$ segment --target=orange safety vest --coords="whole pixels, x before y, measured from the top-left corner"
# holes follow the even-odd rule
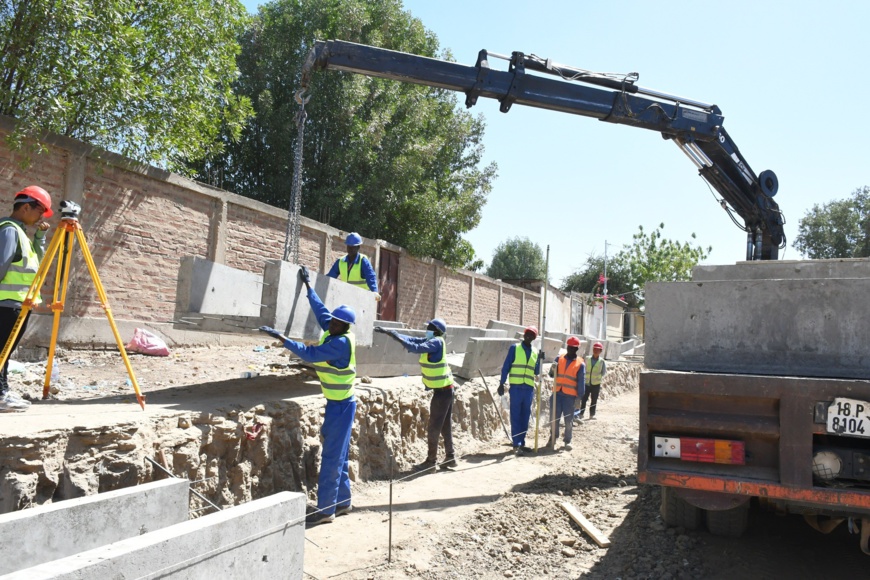
[[[565,357],[560,357],[555,381],[554,392],[563,392],[568,395],[573,396],[577,396],[577,375],[581,367],[584,363],[584,359],[578,356],[574,360],[570,361]]]

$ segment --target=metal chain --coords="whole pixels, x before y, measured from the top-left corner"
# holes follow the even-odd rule
[[[287,228],[286,228],[283,260],[299,264],[299,248],[301,233],[300,219],[301,209],[301,188],[303,165],[304,125],[306,117],[305,107],[310,97],[304,97],[305,89],[297,91],[295,98],[301,107],[296,116],[297,130],[297,136],[295,148],[293,181],[289,203]]]

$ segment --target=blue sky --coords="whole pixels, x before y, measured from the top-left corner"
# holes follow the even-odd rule
[[[781,258],[800,259],[793,245],[799,221],[813,205],[847,197],[854,189],[870,184],[868,169],[870,118],[864,107],[870,90],[866,69],[868,65],[867,26],[870,21],[870,3],[836,0],[821,3],[804,0],[658,3],[627,0],[621,2],[477,0],[405,0],[405,8],[424,23],[458,62],[473,65],[480,48],[503,54],[521,51],[593,71],[640,73],[639,85],[720,106],[725,118],[724,126],[756,173],[772,168],[780,179],[777,200],[786,217],[789,244]],[[488,264],[497,245],[512,236],[524,236],[550,251],[550,278],[555,284],[582,265],[589,254],[613,253],[629,242],[640,224],[648,231],[665,222],[665,237],[686,242],[694,232],[700,245],[714,247],[707,264],[729,264],[745,258],[745,234],[731,223],[690,161],[672,144],[655,132],[605,123],[584,117],[514,106],[508,114],[499,113],[497,101],[482,98],[472,110],[486,120],[486,162],[497,161],[498,175],[479,226],[465,236]],[[248,0],[243,3],[253,12],[259,2]],[[494,60],[492,66],[506,69],[506,63]]]

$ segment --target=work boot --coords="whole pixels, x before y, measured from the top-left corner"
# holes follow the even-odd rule
[[[327,523],[332,523],[335,519],[335,514],[326,514],[322,512],[314,512],[314,513],[307,515],[305,519],[306,527],[311,527],[322,524]]]
[[[573,448],[571,443],[565,443],[563,447],[564,450],[567,451],[571,451]]]
[[[25,400],[16,394],[8,391],[0,395],[0,412],[22,412],[26,411],[30,408],[31,404],[29,401]]]
[[[440,470],[449,470],[454,469],[458,466],[454,455],[447,455],[445,462],[440,465]]]
[[[337,506],[336,508],[335,515],[336,517],[344,515],[351,513],[352,509],[352,504],[347,504],[349,505],[341,506]]]
[[[421,463],[414,466],[412,471],[419,472],[423,472],[434,469],[436,462],[431,460],[427,460]]]

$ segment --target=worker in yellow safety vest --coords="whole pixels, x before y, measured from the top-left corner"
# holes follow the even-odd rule
[[[548,442],[548,448],[555,449],[555,442],[559,436],[560,424],[564,418],[565,427],[564,436],[564,450],[570,451],[572,438],[574,408],[577,397],[583,395],[585,391],[585,360],[577,355],[581,340],[571,335],[566,342],[566,355],[557,357],[550,369],[550,376],[554,377],[553,395],[550,403],[555,407],[555,424],[552,433],[553,438]]]
[[[538,335],[538,329],[534,326],[529,326],[524,329],[523,339],[521,343],[510,346],[503,365],[498,393],[501,396],[505,394],[505,388],[509,379],[510,387],[509,391],[510,407],[511,437],[514,449],[518,452],[532,452],[530,448],[525,445],[535,388],[535,377],[540,374],[541,362],[544,357],[543,353],[536,352],[532,347],[532,343]]]
[[[376,300],[380,300],[377,277],[368,257],[358,252],[363,240],[358,233],[354,232],[347,236],[345,242],[347,251],[347,255],[335,261],[333,265],[326,275],[338,279],[362,289],[368,289],[375,294]]]
[[[373,331],[386,334],[400,342],[409,352],[421,354],[419,359],[423,385],[432,392],[427,436],[428,444],[428,453],[425,461],[413,467],[415,471],[430,471],[437,465],[437,454],[439,435],[444,439],[446,459],[439,467],[443,470],[455,468],[456,464],[452,433],[452,409],[454,397],[454,383],[451,370],[446,357],[446,322],[442,319],[436,318],[427,322],[426,336],[422,337],[414,337],[398,333],[396,330],[376,326]]]
[[[45,250],[45,236],[50,224],[45,219],[53,215],[50,196],[42,187],[30,185],[18,192],[14,197],[12,215],[0,221],[0,350],[4,347],[21,312],[22,304],[34,280]],[[8,359],[0,372],[0,412],[23,412],[30,408],[31,403],[10,389],[8,382]],[[16,348],[26,329],[30,313],[29,311],[9,353]],[[25,227],[36,227],[32,242],[27,235]],[[42,302],[37,293],[34,303]]]
[[[348,473],[351,436],[353,422],[357,405],[354,395],[354,385],[356,376],[355,339],[349,328],[356,322],[356,315],[351,307],[342,304],[330,312],[310,286],[310,277],[306,267],[302,266],[299,271],[299,277],[306,286],[309,304],[320,326],[324,331],[317,345],[307,347],[304,343],[289,339],[273,328],[265,326],[259,329],[283,341],[283,345],[302,359],[313,363],[326,401],[326,406],[322,428],[323,444],[317,492],[317,509],[306,517],[306,523],[311,526],[334,521],[335,517],[352,511],[350,482]]]
[[[597,341],[593,346],[593,354],[587,365],[587,371],[585,379],[586,384],[586,388],[585,392],[582,396],[579,417],[582,421],[588,401],[591,395],[590,416],[590,420],[595,419],[597,403],[603,379],[606,372],[606,365],[604,359],[601,355],[603,350],[603,344]]]

